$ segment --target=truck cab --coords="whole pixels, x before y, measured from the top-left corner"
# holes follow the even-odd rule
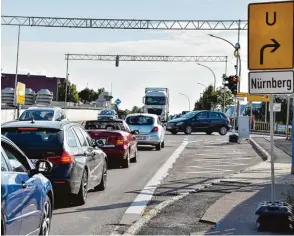
[[[143,98],[143,102],[144,106],[143,109],[144,113],[154,114],[158,116],[162,122],[166,122],[168,121],[169,111],[169,98],[168,89],[166,88],[146,88],[145,91],[145,95]]]

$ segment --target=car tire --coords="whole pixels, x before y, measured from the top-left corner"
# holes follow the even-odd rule
[[[219,134],[223,136],[227,134],[228,130],[227,127],[223,126],[221,126],[219,132]]]
[[[132,163],[136,163],[137,162],[138,150],[136,146],[135,156],[130,160]]]
[[[192,132],[192,127],[189,125],[188,124],[185,128],[184,134],[185,133],[186,135],[190,135]]]
[[[211,131],[207,131],[206,133],[207,135],[211,135],[213,133]]]
[[[160,143],[155,146],[155,147],[157,151],[160,151],[162,146],[161,145],[163,144]]]
[[[39,235],[49,235],[51,223],[52,215],[52,206],[50,198],[49,198],[47,194],[45,201],[42,212],[42,220],[41,222]]]
[[[164,140],[161,144],[161,148],[164,148],[165,147],[165,143]]]
[[[179,132],[176,131],[169,131],[174,135],[175,135]]]
[[[105,160],[103,168],[102,177],[100,183],[96,186],[94,190],[97,191],[102,191],[106,189],[107,181],[107,161]]]
[[[85,170],[84,170],[82,178],[79,192],[75,197],[76,198],[75,200],[76,204],[81,205],[85,204],[87,196],[88,188],[88,172]]]
[[[123,159],[122,163],[122,167],[125,168],[129,168],[130,159],[130,155],[128,151],[126,158],[124,159]]]

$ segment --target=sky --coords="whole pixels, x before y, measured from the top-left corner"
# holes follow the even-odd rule
[[[234,74],[235,59],[232,46],[223,41],[207,36],[213,34],[226,39],[235,44],[237,40],[237,31],[176,31],[88,29],[80,29],[29,27],[22,27],[20,36],[19,73],[39,74],[58,77],[65,77],[66,71],[66,64],[64,54],[69,53],[146,55],[195,56],[228,56],[228,65],[227,74]],[[210,70],[194,63],[132,62],[120,62],[120,67],[115,67],[114,62],[90,61],[69,61],[69,78],[71,82],[76,84],[80,91],[87,86],[92,89],[97,89],[103,87],[110,92],[111,86],[114,99],[118,98],[123,102],[119,105],[122,109],[131,108],[135,105],[142,106],[142,99],[145,87],[169,87],[171,99],[170,106],[171,113],[178,113],[189,108],[187,98],[179,93],[187,95],[191,102],[191,109],[205,87],[199,84],[209,85],[213,83],[213,75]],[[247,20],[247,6],[252,1],[246,0],[125,0],[52,0],[48,1],[32,0],[1,0],[2,15],[21,16],[74,17],[105,19],[135,19],[170,20]],[[3,73],[15,73],[18,28],[11,26],[1,26],[1,68]],[[247,52],[247,31],[242,31],[240,37],[242,66],[241,91],[246,92],[248,87]],[[222,81],[221,77],[225,72],[225,63],[213,62],[205,62],[204,65],[208,66],[216,73],[218,87]],[[260,0],[254,2],[266,2]]]

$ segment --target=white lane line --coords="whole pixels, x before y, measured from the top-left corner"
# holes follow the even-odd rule
[[[180,156],[180,155],[187,145],[189,141],[183,141],[183,142],[168,159],[153,177],[147,184],[144,188],[136,198],[131,205],[126,211],[125,214],[135,214],[142,215],[147,205],[151,199],[154,193],[154,192],[160,183],[163,179],[163,178],[167,176],[169,170],[175,162]]]

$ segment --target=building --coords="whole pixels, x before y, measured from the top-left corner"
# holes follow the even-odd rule
[[[112,96],[108,93],[110,92],[102,92],[99,96],[97,100],[96,101],[96,106],[98,107],[109,108],[111,105]]]
[[[51,77],[47,77],[44,75],[38,75],[22,74],[18,74],[18,82],[24,83],[26,86],[26,88],[30,88],[37,93],[39,90],[43,89],[47,89],[51,92],[53,93],[53,100],[57,100],[58,92],[58,82],[66,80],[63,78]],[[1,78],[1,89],[3,89],[9,87],[14,88],[15,86],[15,74],[10,74],[2,73]]]

